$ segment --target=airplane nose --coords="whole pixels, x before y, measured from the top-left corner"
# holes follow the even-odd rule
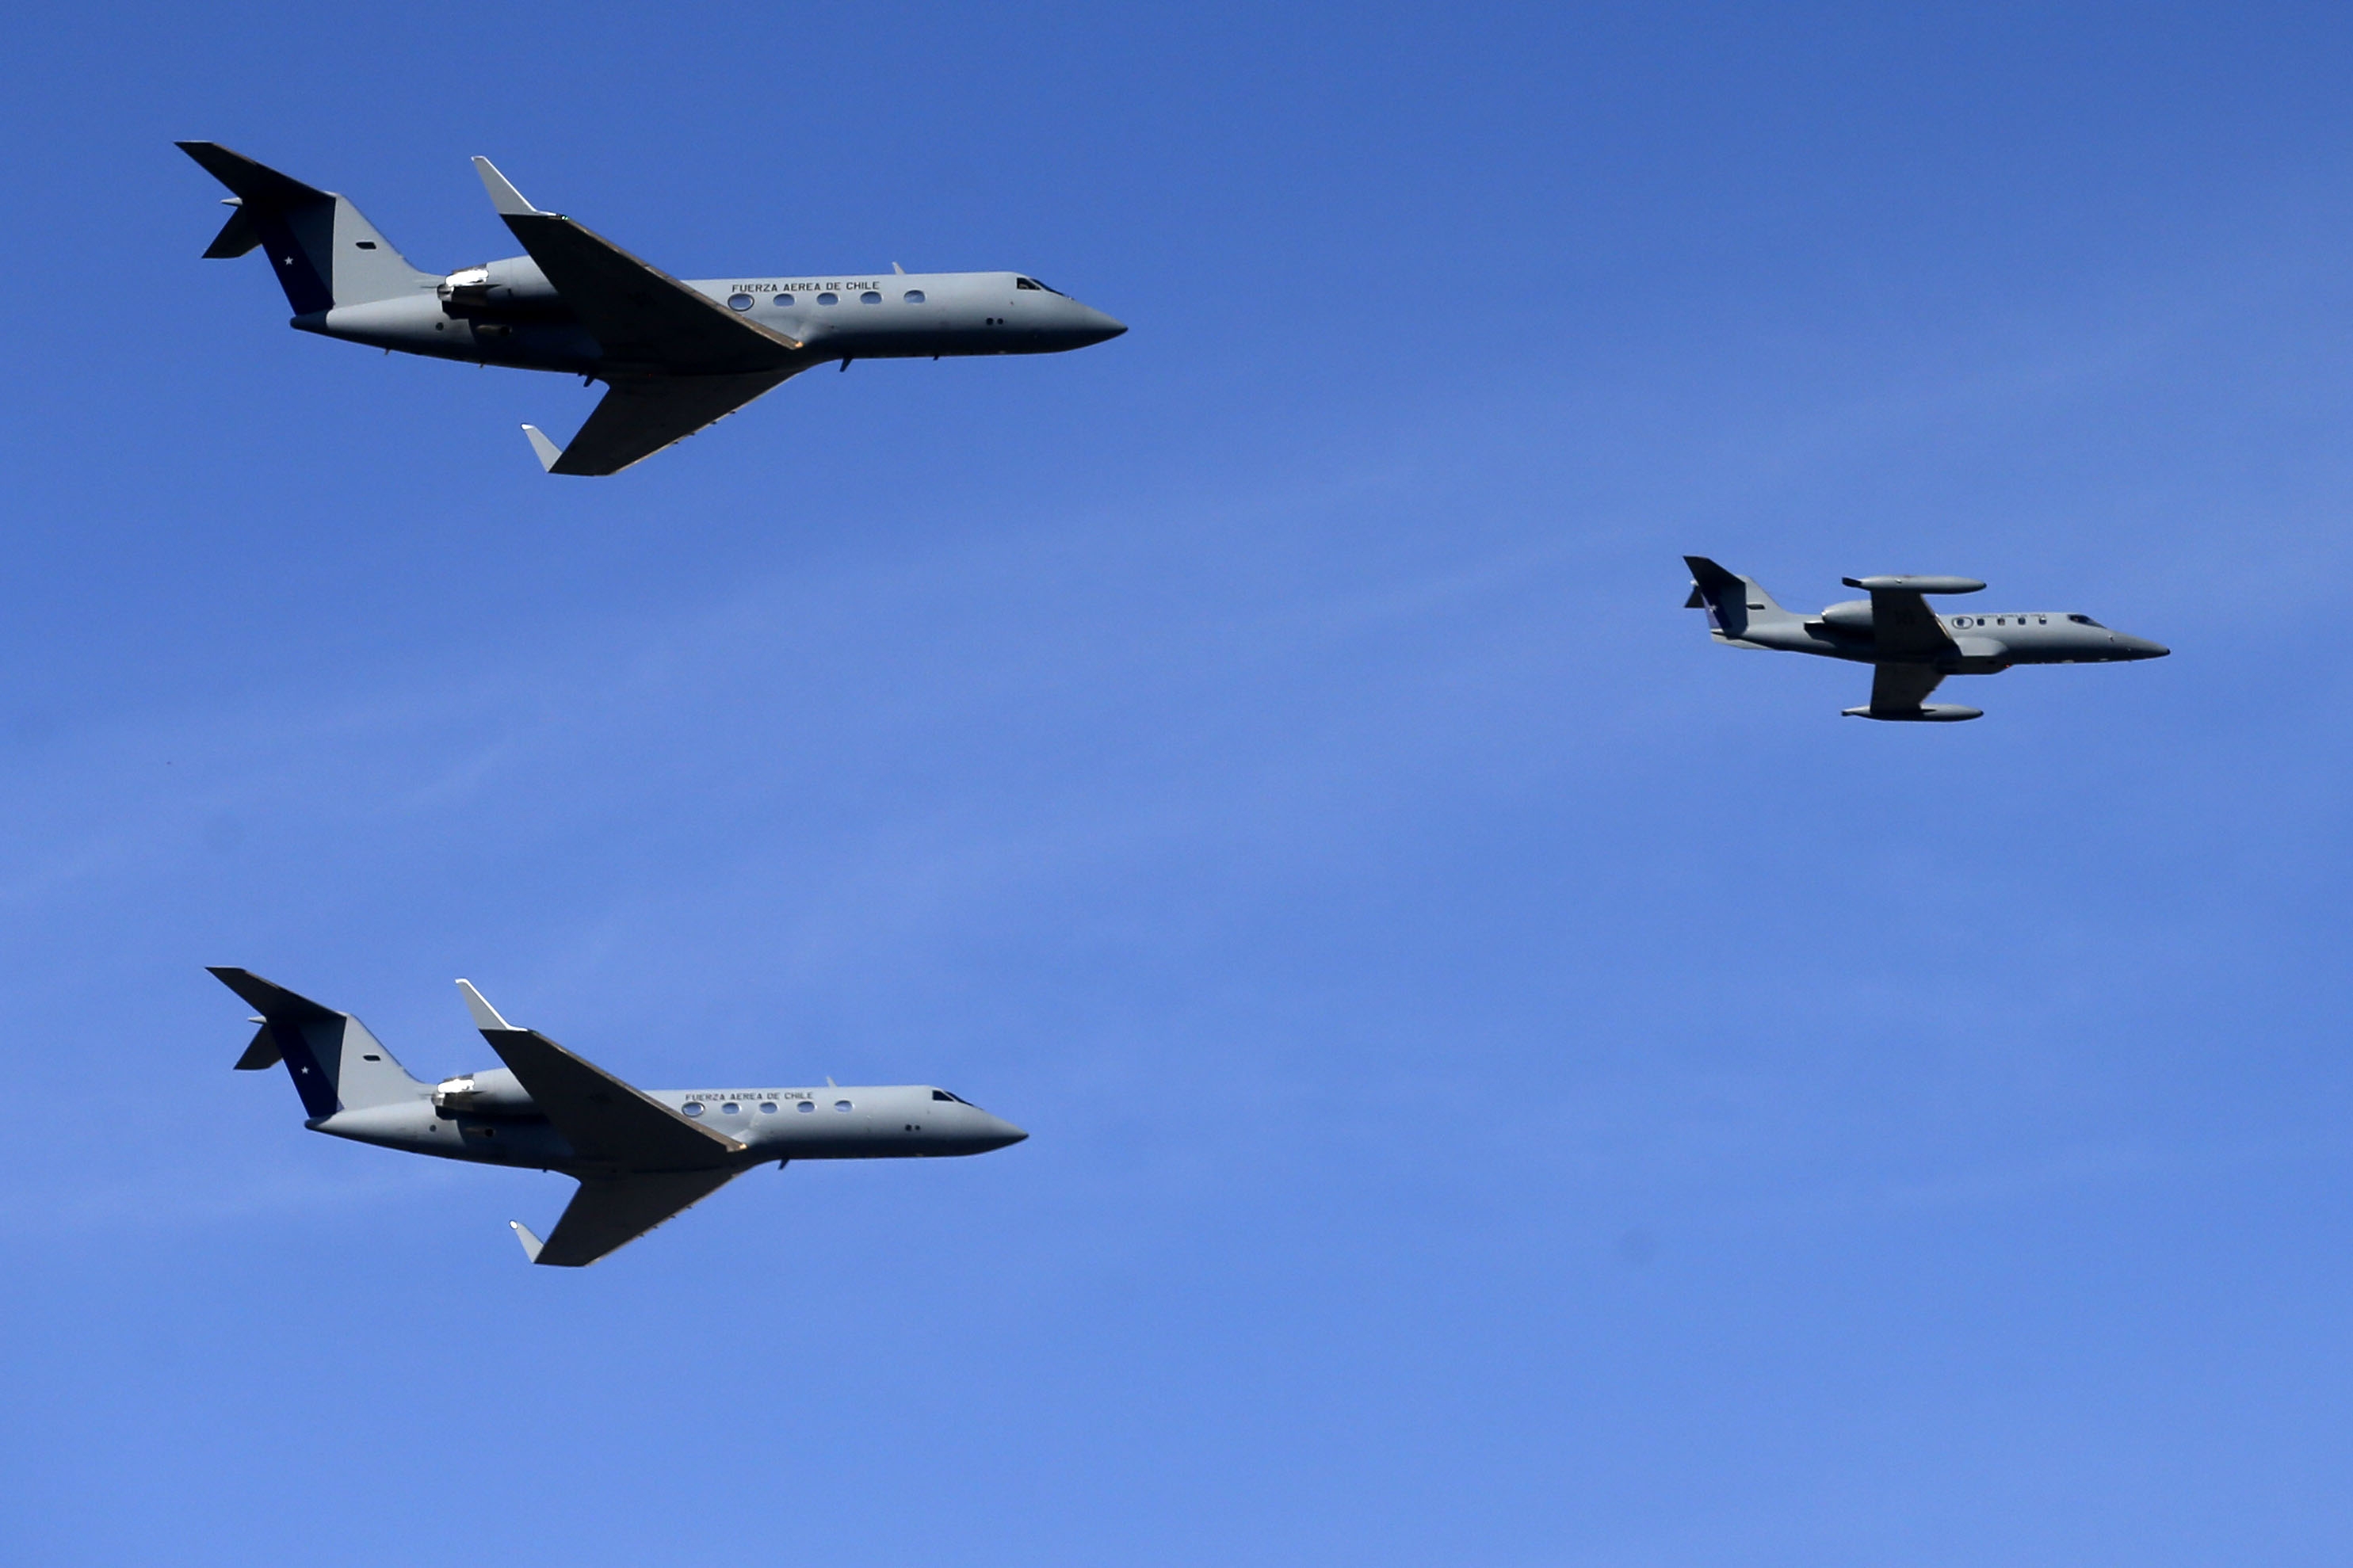
[[[1123,334],[1128,330],[1126,325],[1105,313],[1090,307],[1081,307],[1084,313],[1082,328],[1088,344],[1108,341]]]
[[[2119,639],[2131,658],[2139,659],[2168,657],[2171,650],[2167,647],[2147,639],[2124,636]]]
[[[1029,1136],[1027,1131],[1002,1119],[991,1116],[988,1132],[989,1148],[994,1149],[1007,1147],[1026,1141]]]

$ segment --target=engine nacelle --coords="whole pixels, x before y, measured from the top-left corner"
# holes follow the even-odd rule
[[[1871,632],[1873,626],[1872,601],[1865,599],[1835,604],[1823,610],[1819,618],[1823,624],[1839,630],[1855,632]]]
[[[497,321],[569,321],[573,314],[535,262],[527,258],[513,258],[448,274],[437,289],[445,315],[458,319]]]
[[[442,1081],[434,1089],[433,1102],[437,1111],[447,1114],[520,1116],[539,1114],[538,1107],[510,1069],[499,1068],[461,1075]]]

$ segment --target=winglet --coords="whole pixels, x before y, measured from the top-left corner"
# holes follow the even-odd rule
[[[520,1222],[511,1221],[511,1226],[525,1253],[528,1261],[537,1263],[543,1247],[540,1237]]]
[[[475,1026],[485,1032],[513,1032],[513,1028],[466,979],[459,978],[456,983],[466,1002]]]
[[[563,454],[563,449],[557,446],[537,426],[525,423],[522,427],[545,471],[552,471]]]
[[[536,216],[540,212],[530,204],[487,158],[477,155],[471,160],[495,209],[502,216]]]

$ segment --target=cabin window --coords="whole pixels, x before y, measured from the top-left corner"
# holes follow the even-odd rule
[[[778,1107],[774,1101],[761,1102],[760,1110],[763,1114],[772,1114],[777,1112]]]
[[[915,304],[921,304],[925,302],[925,293],[920,289],[910,289],[903,294],[902,298],[905,302]]]
[[[723,1103],[722,1108],[723,1113],[731,1115],[739,1113],[740,1108],[739,1103],[731,1101]]]
[[[882,300],[882,295],[879,291],[869,290],[861,293],[860,297],[861,302],[870,305],[881,303]]]
[[[737,293],[731,296],[727,302],[730,308],[738,311],[750,310],[754,302],[752,296],[745,293]]]
[[[797,1111],[804,1113],[813,1112],[816,1109],[814,1102],[809,1100],[801,1100],[795,1105]]]
[[[817,302],[822,305],[830,306],[839,303],[839,297],[830,291],[819,293],[817,297]]]
[[[692,1117],[698,1117],[703,1114],[704,1109],[703,1105],[698,1101],[690,1100],[681,1107],[684,1114]]]
[[[834,1109],[839,1112],[848,1112],[853,1108],[850,1100],[843,1100],[834,1102]]]
[[[789,293],[780,292],[775,298],[774,303],[779,308],[788,308],[794,305],[797,301],[796,296]]]

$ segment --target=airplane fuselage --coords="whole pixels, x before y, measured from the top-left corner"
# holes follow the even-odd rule
[[[648,1097],[745,1146],[733,1163],[744,1167],[792,1160],[954,1156],[987,1152],[1020,1141],[1026,1134],[991,1114],[928,1085],[842,1088],[645,1091]],[[342,1110],[304,1122],[312,1131],[401,1151],[470,1162],[580,1173],[587,1165],[554,1127],[512,1089],[488,1094],[488,1104],[467,1105],[444,1087],[411,1100]],[[462,1082],[506,1077],[484,1072]]]
[[[798,357],[807,364],[858,359],[965,356],[1057,353],[1099,343],[1125,331],[1113,318],[1013,271],[685,280],[688,287],[802,346]],[[602,377],[639,368],[622,348],[604,345],[578,321],[532,261],[519,257],[420,283],[414,294],[297,315],[290,323],[299,330],[384,349],[465,362]]]
[[[2126,661],[2163,656],[2163,647],[2101,625],[2085,615],[2053,612],[1973,614],[1934,616],[1953,645],[1941,654],[1910,658],[1879,650],[1871,622],[1868,601],[1850,605],[1835,605],[1817,616],[1780,622],[1752,620],[1738,637],[1715,629],[1715,639],[1731,646],[1806,653],[1864,663],[1915,662],[1931,664],[1952,674],[1995,673],[2015,665]]]

